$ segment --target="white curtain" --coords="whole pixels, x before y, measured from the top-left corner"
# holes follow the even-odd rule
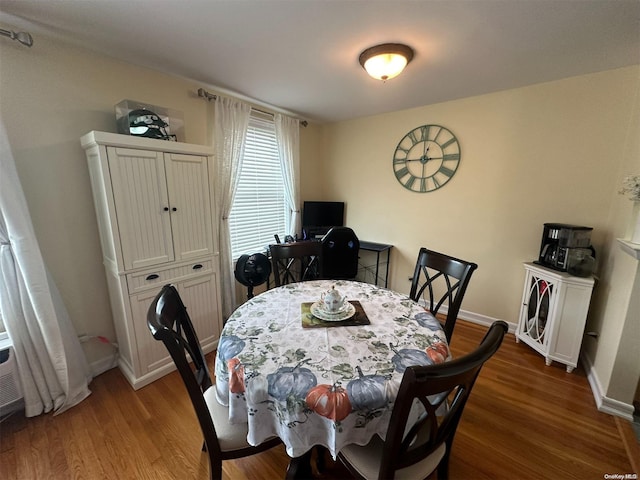
[[[218,95],[214,101],[215,109],[213,142],[214,142],[216,167],[215,184],[216,203],[218,214],[221,272],[221,293],[223,318],[228,318],[234,310],[236,305],[235,285],[228,219],[232,207],[241,169],[244,152],[244,147],[251,109],[249,105],[239,101]]]
[[[15,352],[25,403],[25,415],[29,417],[53,410],[60,413],[82,401],[91,393],[87,385],[91,380],[90,369],[59,293],[47,271],[36,239],[26,201],[17,173],[4,125],[0,120],[0,313]]]
[[[300,208],[299,177],[299,120],[280,114],[274,116],[276,136],[287,203],[290,210],[289,234],[293,236],[297,233],[301,231]]]

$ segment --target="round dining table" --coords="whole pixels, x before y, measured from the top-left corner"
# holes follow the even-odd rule
[[[408,365],[427,365],[448,361],[450,354],[445,335],[437,319],[407,295],[366,283],[338,280],[316,280],[285,285],[257,295],[239,307],[226,322],[219,341],[215,364],[216,400],[228,407],[230,423],[248,423],[248,442],[256,446],[274,435],[281,438],[290,457],[300,457],[316,445],[324,446],[335,459],[342,447],[349,444],[365,445],[377,434],[384,439],[403,373]],[[334,287],[353,307],[348,310],[354,314],[346,319],[314,316],[322,296]]]

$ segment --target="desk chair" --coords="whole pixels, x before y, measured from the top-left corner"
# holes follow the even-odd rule
[[[212,384],[205,357],[186,309],[174,285],[165,285],[150,305],[147,316],[148,327],[155,339],[164,343],[172,358],[182,378],[196,413],[204,439],[203,449],[208,452],[210,467],[210,478],[218,480],[222,478],[222,461],[252,455],[268,449],[281,443],[279,438],[272,438],[255,447],[247,443],[247,424],[230,424],[228,408],[219,404],[215,397],[215,388]],[[188,362],[187,353],[191,358],[193,365]]]
[[[397,474],[399,478],[425,479],[437,470],[437,479],[448,479],[448,464],[454,436],[465,406],[482,366],[498,349],[509,326],[504,321],[497,321],[490,328],[477,349],[466,356],[444,363],[426,366],[410,366],[405,370],[390,420],[385,441],[376,435],[366,446],[349,445],[341,450],[338,457],[356,478],[370,480],[392,480]],[[408,422],[414,401],[419,401],[425,410],[412,425]]]
[[[329,231],[322,239],[322,272],[323,278],[332,279],[351,279],[355,278],[358,272],[358,256],[360,245],[359,239],[353,230],[347,227],[333,227]]]
[[[316,279],[321,277],[321,269],[320,260],[322,253],[322,246],[320,242],[312,241],[302,241],[289,243],[273,244],[269,246],[272,262],[275,283],[276,287],[290,283]]]
[[[477,264],[468,262],[437,252],[429,250],[424,247],[420,249],[415,268],[410,293],[410,298],[418,302],[422,297],[429,311],[435,316],[446,299],[448,306],[444,328],[447,341],[450,342],[463,298],[472,274],[477,268]]]

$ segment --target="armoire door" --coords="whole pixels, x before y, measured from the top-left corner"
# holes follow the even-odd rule
[[[177,283],[176,287],[188,311],[189,316],[202,346],[210,345],[219,338],[222,327],[219,323],[221,316],[219,315],[220,309],[217,292],[219,288],[218,281],[217,271],[209,275],[186,280]]]
[[[201,345],[204,347],[211,344],[218,339],[221,327],[218,323],[219,315],[219,308],[216,291],[218,287],[216,273],[186,279],[178,282],[167,282],[175,285],[182,300],[185,305]],[[154,339],[147,325],[147,314],[149,306],[161,288],[154,288],[130,296],[132,321],[134,327],[139,368],[138,376],[142,376],[173,362],[163,342]]]
[[[174,253],[168,195],[163,153],[155,151],[108,147],[108,158],[121,245],[124,267],[128,270],[174,261]]]
[[[212,218],[208,168],[208,162],[206,157],[171,153],[165,153],[165,164],[169,197],[170,214],[173,238],[175,261],[187,260],[213,254]]]

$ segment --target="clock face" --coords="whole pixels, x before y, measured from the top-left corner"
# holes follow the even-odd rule
[[[445,185],[454,175],[458,167],[460,159],[460,146],[454,134],[446,128],[438,125],[424,125],[411,130],[399,143],[395,151],[393,159],[393,167],[396,178],[405,188],[415,192],[428,192],[436,190]]]

